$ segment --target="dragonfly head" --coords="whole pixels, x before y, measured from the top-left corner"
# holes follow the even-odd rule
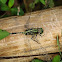
[[[42,28],[38,28],[38,33],[42,34],[43,33],[43,29]]]

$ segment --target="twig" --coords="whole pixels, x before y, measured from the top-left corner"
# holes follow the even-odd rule
[[[1,18],[5,15],[6,15],[7,12],[6,12],[1,16],[0,17]]]
[[[27,0],[23,0],[25,5],[26,12],[29,12],[28,7],[26,1]]]
[[[60,47],[59,40],[59,36],[57,34],[57,43],[60,55],[61,55]]]

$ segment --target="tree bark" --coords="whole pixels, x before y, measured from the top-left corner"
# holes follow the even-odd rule
[[[12,58],[8,59],[4,59],[6,60],[1,59],[0,62],[11,62],[15,61],[16,62],[21,62],[19,61],[24,62],[28,62],[35,57],[37,57],[37,55],[40,55],[41,53],[41,56],[38,56],[41,57],[41,59],[45,59],[45,58],[42,54],[49,54],[49,56],[53,57],[52,56],[51,54],[50,56],[50,53],[54,53],[59,52],[57,44],[57,35],[59,36],[60,48],[62,52],[62,44],[61,39],[62,39],[61,35],[62,23],[62,6],[58,7],[53,8],[40,11],[32,12],[31,15],[28,13],[23,16],[15,16],[6,18],[0,19],[0,29],[6,30],[11,33],[16,32],[23,32],[28,28],[43,28],[44,31],[42,35],[40,37],[38,34],[36,38],[40,44],[37,43],[31,39],[32,35],[25,35],[20,33],[18,34],[12,34],[1,40],[0,41],[0,58],[3,57],[11,57],[15,56],[14,57],[20,56],[22,57],[11,59]],[[27,24],[27,20],[29,23]],[[25,27],[26,25],[29,27]],[[29,58],[27,61],[28,56]],[[30,20],[29,18],[30,16]],[[44,58],[42,58],[43,56]]]

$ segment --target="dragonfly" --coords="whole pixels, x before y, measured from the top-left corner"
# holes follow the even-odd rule
[[[36,39],[36,38],[39,33],[40,37],[43,32],[43,29],[41,28],[29,28],[29,25],[30,15],[25,26],[25,28],[28,28],[23,32],[10,33],[5,30],[0,29],[0,40],[6,37],[11,34],[16,34],[21,33],[27,35],[31,35],[32,36],[31,39],[37,42],[38,43],[39,43]],[[31,9],[30,16],[32,11]],[[35,36],[35,40],[34,38]]]
[[[28,29],[23,32],[13,33],[9,33],[12,34],[16,34],[21,33],[27,35],[32,35],[31,39],[35,41],[39,44],[39,42],[35,39],[34,38],[35,36],[36,38],[39,33],[40,37],[43,32],[43,29],[41,28],[31,28],[29,29]]]

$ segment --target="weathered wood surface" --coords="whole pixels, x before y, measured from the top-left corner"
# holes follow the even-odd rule
[[[9,59],[0,59],[0,62],[29,62],[33,60],[35,58],[41,59],[45,61],[50,61],[54,58],[53,57],[57,55],[58,54],[51,54],[47,55],[44,55],[36,56],[24,57],[17,58]]]
[[[38,35],[36,39],[37,39],[40,44],[38,44],[30,38],[32,37],[31,35],[27,35],[27,36],[23,34],[14,34],[10,35],[5,38],[1,40],[0,41],[0,57],[4,57],[15,56],[26,56],[30,55],[28,56],[33,55],[43,54],[50,53],[54,53],[59,51],[58,49],[56,36],[59,35],[59,38],[61,50],[62,52],[62,47],[61,36],[62,22],[62,5],[61,7],[51,8],[53,9],[48,9],[40,11],[32,12],[31,15],[29,14],[27,14],[23,16],[15,16],[6,18],[0,19],[0,29],[2,29],[6,30],[11,33],[14,32],[22,32],[26,29],[27,29],[25,26],[27,22],[28,18],[29,19],[28,28],[43,28],[44,32],[43,31],[42,37]],[[9,58],[8,60],[6,59],[8,61],[1,60],[0,62],[2,61],[3,62],[8,62],[6,61],[10,62],[13,62],[12,58],[11,61]],[[19,58],[19,59],[23,60],[27,59],[25,58],[26,59]],[[19,62],[17,61],[18,59],[15,59],[15,62]],[[26,61],[22,61],[20,62],[24,62]],[[30,20],[29,17],[29,15],[30,16]]]

